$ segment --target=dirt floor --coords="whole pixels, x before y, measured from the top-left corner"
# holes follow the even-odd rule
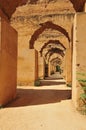
[[[67,85],[64,84],[62,85],[56,85],[36,87],[32,87],[28,86],[29,87],[22,86],[24,87],[18,87],[16,100],[9,104],[6,108],[0,109],[0,130],[86,130],[86,116],[81,115],[81,114],[76,111],[70,98],[71,96],[71,89],[65,86]]]

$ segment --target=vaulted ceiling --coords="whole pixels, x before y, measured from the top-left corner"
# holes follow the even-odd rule
[[[41,1],[39,0],[0,0],[0,7],[1,9],[8,18],[10,18],[12,14],[13,14],[16,9],[16,7],[26,4],[26,3],[31,4],[35,4],[39,1]],[[69,0],[71,1],[73,5],[75,10],[78,12],[84,11],[83,10],[84,4],[86,0]],[[55,1],[58,1],[56,0],[47,0],[47,3]],[[66,1],[68,0],[63,0]],[[41,0],[42,1],[44,0]]]

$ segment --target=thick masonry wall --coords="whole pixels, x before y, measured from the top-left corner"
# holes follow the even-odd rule
[[[38,71],[37,73],[38,69],[38,63],[37,65],[38,61],[37,63],[38,56],[37,51],[34,49],[26,49],[22,47],[20,51],[19,49],[19,53],[22,53],[20,54],[24,56],[18,58],[18,75],[17,84],[20,85],[29,85],[27,84],[31,85],[34,85],[34,81],[38,78]],[[24,50],[25,50],[26,51],[22,51]]]
[[[7,103],[13,99],[15,98],[16,94],[17,78],[17,32],[2,18],[0,18],[0,105],[3,105]]]
[[[74,31],[73,46],[73,78],[72,76],[73,80],[73,89],[72,93],[73,93],[72,95],[74,103],[76,107],[78,106],[79,98],[80,98],[80,94],[82,91],[79,84],[78,83],[79,80],[86,80],[86,59],[85,61],[86,57],[86,34],[85,36],[86,32],[86,27],[85,29],[86,23],[86,13],[78,13],[75,15],[74,26]]]
[[[36,15],[34,14],[26,16],[26,14],[24,17],[24,14],[21,14],[21,16],[16,16],[14,13],[14,16],[12,18],[11,24],[18,32],[18,71],[17,75],[18,79],[18,84],[30,84],[32,82],[32,78],[34,74],[34,71],[31,71],[32,65],[33,64],[32,61],[33,61],[35,65],[35,60],[33,56],[30,56],[34,54],[30,51],[29,46],[29,42],[31,38],[31,37],[35,31],[39,28],[40,28],[40,24],[45,22],[50,21],[57,25],[61,26],[61,27],[65,28],[65,29],[68,33],[71,40],[71,31],[74,15],[75,14],[51,14],[45,15],[47,14],[39,15],[41,14]],[[50,40],[60,40],[60,41],[65,47],[69,48],[69,42],[67,38],[62,34],[56,30],[46,30],[41,34],[40,34],[39,38],[35,41],[34,48],[38,51],[40,51],[41,48],[44,44],[45,43]],[[43,68],[42,62],[37,64],[39,65],[38,71],[39,75],[38,77],[43,77]],[[39,56],[39,63],[42,60]],[[33,78],[33,82],[34,82],[34,78]],[[70,79],[69,80],[70,82]]]

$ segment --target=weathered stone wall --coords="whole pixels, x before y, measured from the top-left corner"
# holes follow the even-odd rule
[[[21,51],[18,51],[21,53],[21,57],[18,58],[18,75],[17,84],[21,86],[22,85],[29,85],[27,84],[31,85],[34,85],[34,81],[38,78],[38,64],[37,59],[38,61],[37,57],[38,59],[37,53],[35,49],[27,49],[23,47],[22,49],[21,47]],[[25,51],[24,52],[22,51],[24,48]]]
[[[16,94],[17,78],[17,32],[2,18],[0,18],[0,105],[3,105],[15,98]]]
[[[43,12],[41,11],[45,8],[50,6],[51,7],[50,10],[52,10],[52,8],[54,12],[56,8],[57,9],[59,10],[57,11],[62,11],[67,12],[68,11],[69,12],[74,11],[72,3],[71,4],[70,0],[64,1],[66,0],[56,0],[58,1],[54,0],[18,0],[14,2],[14,0],[4,0],[6,1],[0,0],[0,7],[7,16],[9,18],[10,18],[12,14],[13,14],[18,6],[25,5],[26,3],[26,5],[30,4],[31,7],[34,6],[34,8],[38,7],[37,9],[38,11],[40,10],[41,14]],[[77,0],[73,0],[71,1],[75,4],[74,5],[78,5],[78,2],[80,7],[81,5],[81,9],[82,7],[83,1],[86,1],[84,0],[79,0],[79,2]],[[49,9],[45,10],[47,11],[48,10],[49,12]],[[9,7],[8,5],[9,3]],[[53,5],[54,3],[54,7]],[[74,6],[76,7],[78,6]],[[38,8],[40,9],[38,10]]]
[[[86,80],[86,59],[85,61],[86,57],[86,37],[85,33],[86,35],[86,30],[85,25],[86,27],[86,21],[85,23],[86,19],[86,13],[78,13],[75,15],[74,28],[74,36],[73,40],[74,38],[73,45],[73,93],[72,91],[73,95],[72,95],[74,103],[77,108],[78,104],[78,100],[79,102],[81,88],[80,87],[77,83],[78,80]]]
[[[44,66],[44,60],[42,56],[41,58],[39,54],[38,57],[38,78],[43,79],[44,77],[44,71],[45,73]]]
[[[65,73],[66,77],[66,81],[68,84],[71,83],[72,79],[72,71],[71,73],[72,69],[72,48],[70,48],[66,50],[66,55],[65,59],[66,65],[64,68],[66,71],[66,75]],[[71,47],[72,47],[72,46],[71,45]]]
[[[53,23],[62,27],[67,31],[71,40],[71,32],[72,24],[74,16],[74,14],[54,14],[54,12],[52,13],[49,12],[48,14],[45,13],[41,15],[39,12],[36,12],[36,16],[34,13],[26,15],[24,11],[24,13],[20,11],[20,15],[15,12],[15,13],[12,18],[11,23],[11,24],[18,32],[18,77],[18,84],[22,84],[22,80],[24,85],[25,82],[25,85],[27,80],[28,83],[32,81],[31,80],[29,76],[29,75],[33,75],[34,72],[32,71],[31,73],[32,61],[34,62],[34,58],[30,55],[32,55],[32,53],[29,48],[29,42],[31,38],[31,37],[35,31],[39,28],[40,28],[40,24],[45,22],[48,21],[52,21]],[[50,40],[60,40],[60,41],[65,47],[69,48],[69,42],[67,38],[62,34],[59,32],[55,30],[52,30],[48,29],[50,30],[45,30],[42,34],[41,33],[39,37],[35,42],[35,46],[34,44],[35,49],[39,51],[44,44],[45,43]],[[39,75],[43,75],[43,72],[41,71]],[[22,6],[21,8],[23,8]],[[33,10],[33,8],[31,9]],[[31,11],[33,12],[35,11]],[[41,60],[40,58],[39,62],[40,60]],[[37,63],[39,64],[41,63]],[[44,69],[40,69],[42,70]]]

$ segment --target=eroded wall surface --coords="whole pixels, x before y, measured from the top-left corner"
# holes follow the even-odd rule
[[[53,23],[62,27],[67,31],[71,39],[71,32],[72,24],[74,16],[74,14],[67,14],[69,15],[63,14],[56,14],[56,11],[55,14],[51,12],[51,13],[49,12],[48,14],[44,12],[43,15],[40,15],[40,11],[35,13],[33,13],[34,11],[31,13],[27,15],[23,9],[23,7],[21,7],[20,13],[16,12],[15,13],[12,18],[11,24],[18,32],[18,77],[18,83],[19,85],[28,83],[29,86],[29,82],[31,82],[29,75],[34,75],[34,74],[33,70],[31,73],[32,68],[31,70],[32,64],[32,60],[33,62],[35,61],[33,56],[31,56],[32,54],[29,48],[29,43],[32,36],[35,31],[41,26],[40,24],[48,21],[52,21]],[[34,47],[37,51],[40,51],[41,48],[44,44],[45,43],[50,40],[60,40],[60,41],[65,47],[69,48],[69,42],[67,38],[62,34],[56,30],[47,29],[41,34],[35,42]],[[43,75],[43,71],[42,64],[40,69],[39,67],[39,77]],[[38,63],[40,67],[40,65],[42,63]],[[41,60],[42,59],[38,60],[41,61]],[[34,83],[34,78],[33,81]],[[33,8],[32,9],[33,11]]]
[[[80,80],[85,80],[86,78],[86,59],[85,61],[86,57],[86,27],[85,29],[86,23],[86,13],[77,13],[75,16],[74,25],[74,29],[73,44],[73,90],[72,94],[73,93],[72,95],[74,103],[76,107],[78,106],[79,98],[80,98],[80,94],[82,91],[80,86],[79,83]]]
[[[38,55],[36,50],[34,49],[27,49],[23,47],[22,47],[20,51],[19,49],[19,53],[21,53],[21,57],[18,57],[18,69],[17,76],[18,74],[17,84],[21,86],[24,85],[34,85],[34,81],[38,78]],[[24,49],[26,51],[21,51]]]
[[[44,69],[45,65],[44,67],[44,61],[43,57],[40,56],[40,53],[38,56],[38,78],[40,79],[44,79],[44,75],[45,71]]]
[[[17,78],[17,32],[2,18],[0,18],[0,105],[3,105],[7,103],[13,99],[15,98],[16,94]]]

